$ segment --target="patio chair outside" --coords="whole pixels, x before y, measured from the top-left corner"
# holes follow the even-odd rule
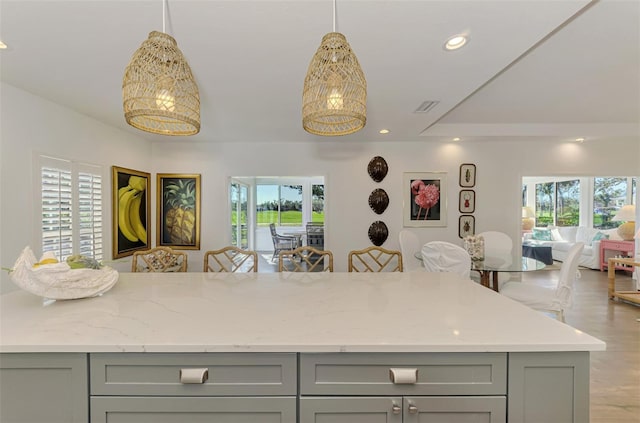
[[[298,238],[294,236],[287,236],[278,234],[274,223],[269,224],[274,250],[271,261],[273,262],[282,250],[283,251],[292,250],[298,247]]]

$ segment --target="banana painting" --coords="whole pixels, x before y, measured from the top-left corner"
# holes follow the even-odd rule
[[[130,222],[130,226],[139,240],[146,243],[147,235],[146,229],[141,221],[140,210],[142,198],[142,192],[136,194],[130,202],[129,211]]]
[[[131,176],[128,185],[118,190],[118,226],[120,231],[125,238],[132,242],[139,242],[147,243],[147,231],[141,219],[140,212],[143,194],[146,188],[146,179],[136,176]]]

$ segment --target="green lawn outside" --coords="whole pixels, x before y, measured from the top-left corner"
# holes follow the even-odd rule
[[[281,213],[281,226],[302,226],[302,211],[286,211]],[[277,211],[262,211],[256,213],[257,225],[260,226],[266,226],[270,223],[277,223],[278,213]],[[324,212],[312,212],[312,222],[320,223],[324,222]],[[237,213],[232,213],[232,225],[237,225]],[[241,220],[246,223],[246,213],[242,212]]]
[[[324,223],[324,212],[312,212],[312,222],[317,223]]]

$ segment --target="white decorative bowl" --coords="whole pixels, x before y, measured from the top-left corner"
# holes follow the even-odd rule
[[[27,245],[16,261],[10,275],[13,282],[22,289],[33,294],[49,299],[63,300],[84,298],[98,296],[112,288],[118,280],[118,272],[113,268],[105,266],[100,269],[71,269],[66,262],[33,267],[37,260],[32,250]]]

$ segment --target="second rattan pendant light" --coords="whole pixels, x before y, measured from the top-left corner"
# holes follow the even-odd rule
[[[199,91],[188,63],[178,47],[174,38],[165,33],[165,18],[166,0],[163,0],[163,32],[154,31],[150,33],[148,38],[134,54],[126,68],[122,86],[124,115],[128,124],[143,131],[165,135],[184,136],[197,134],[200,130],[200,106]]]
[[[339,136],[353,133],[363,128],[366,123],[366,82],[364,74],[357,59],[344,35],[336,31],[336,0],[333,0],[333,32],[326,34],[323,38],[320,46],[311,61],[305,78],[303,92],[302,118],[303,128],[309,133],[325,136]]]

